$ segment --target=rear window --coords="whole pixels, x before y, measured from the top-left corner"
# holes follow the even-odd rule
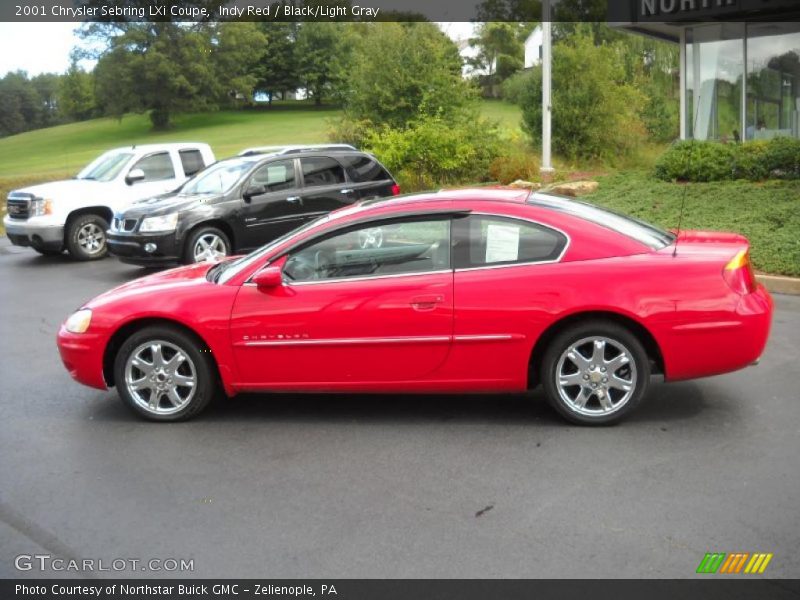
[[[368,156],[362,155],[348,155],[343,158],[344,164],[351,179],[355,182],[361,182],[382,181],[391,179],[387,171],[374,159]]]
[[[309,157],[301,159],[301,163],[304,183],[305,187],[323,186],[340,184],[345,182],[345,177],[343,167],[335,160],[328,157]]]
[[[534,205],[540,206],[568,214],[602,226],[633,239],[654,249],[660,249],[671,244],[675,238],[673,234],[641,220],[621,214],[611,210],[580,201],[542,194],[534,194],[529,202]]]
[[[172,160],[167,152],[161,152],[145,156],[136,163],[133,168],[137,168],[142,170],[145,176],[144,181],[158,181],[174,179],[175,175]]]
[[[180,150],[179,153],[183,169],[186,176],[190,177],[204,168],[205,166],[203,158],[199,150],[193,149],[189,149],[187,150]]]

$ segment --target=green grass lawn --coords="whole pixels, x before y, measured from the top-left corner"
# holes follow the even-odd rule
[[[658,181],[646,172],[636,171],[615,174],[597,178],[600,184],[599,190],[584,199],[648,221],[666,228],[677,227],[682,197],[686,192],[686,201],[682,228],[732,231],[743,234],[750,240],[752,257],[756,269],[763,272],[800,277],[800,182],[771,180],[763,183],[735,182],[678,184]]]

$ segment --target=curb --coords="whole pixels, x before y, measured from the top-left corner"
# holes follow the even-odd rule
[[[769,292],[781,294],[800,295],[800,278],[759,274],[756,275],[757,280],[765,286]]]

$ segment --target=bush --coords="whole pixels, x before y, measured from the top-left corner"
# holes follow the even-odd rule
[[[497,124],[482,118],[470,118],[466,117],[453,121],[437,117],[423,117],[413,122],[406,128],[385,127],[372,133],[365,144],[367,150],[373,153],[395,176],[403,189],[410,191],[433,188],[445,184],[490,181],[490,165],[500,152],[500,139]]]
[[[533,79],[533,72],[526,70],[521,70],[511,76],[502,83],[502,98],[507,101],[523,107],[525,101],[531,96],[528,90],[534,84]]]
[[[496,181],[502,184],[508,184],[517,180],[530,181],[538,181],[540,178],[540,164],[538,155],[534,154],[527,150],[519,148],[512,148],[496,158],[490,163],[489,170],[489,174],[492,181]]]
[[[620,55],[626,50],[617,43],[595,46],[591,35],[578,32],[557,45],[553,55],[553,95],[552,99],[553,131],[553,150],[569,159],[602,159],[613,162],[634,152],[646,138],[646,131],[640,115],[646,100],[644,93],[626,81]],[[542,135],[541,66],[532,70],[530,85],[524,86],[523,127],[537,144]]]
[[[673,180],[702,182],[741,179],[756,181],[772,178],[792,179],[800,177],[800,140],[783,137],[778,137],[768,141],[759,140],[746,142],[742,144],[726,144],[710,141],[684,141],[674,144],[658,159],[655,169],[655,176],[662,180],[669,181]]]

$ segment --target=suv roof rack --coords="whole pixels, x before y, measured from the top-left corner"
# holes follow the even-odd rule
[[[348,150],[357,151],[357,148],[349,144],[323,144],[321,145],[301,145],[279,146],[263,146],[247,148],[241,151],[237,156],[250,156],[266,154],[285,155],[305,152],[326,151],[335,151]]]

